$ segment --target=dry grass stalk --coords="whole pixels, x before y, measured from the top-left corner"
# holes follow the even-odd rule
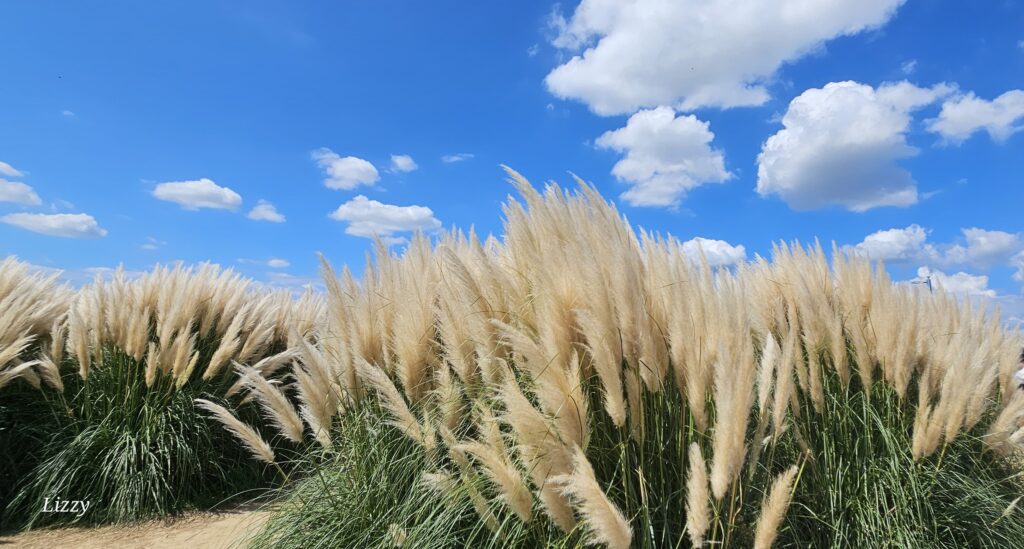
[[[710,499],[707,469],[700,446],[692,442],[689,448],[689,474],[686,486],[687,495],[686,512],[686,530],[692,544],[696,547],[700,547],[703,543],[704,537],[710,526]]]
[[[777,537],[780,526],[791,501],[793,486],[798,470],[797,466],[793,466],[778,476],[772,485],[769,493],[762,503],[761,511],[755,531],[754,549],[767,549],[771,547]]]
[[[573,453],[573,470],[571,474],[557,476],[552,480],[560,485],[562,493],[570,498],[587,526],[588,532],[588,543],[605,545],[613,549],[624,549],[630,546],[633,533],[629,523],[622,513],[607,497],[600,487],[594,475],[593,469],[582,450],[577,447]]]
[[[238,438],[252,453],[254,457],[268,464],[273,464],[275,457],[270,445],[263,439],[257,431],[238,419],[224,407],[204,399],[196,399],[195,402],[197,406],[211,413],[213,417]]]

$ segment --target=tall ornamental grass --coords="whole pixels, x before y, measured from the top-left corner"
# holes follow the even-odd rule
[[[260,289],[231,271],[207,264],[198,268],[162,267],[131,280],[120,270],[109,279],[99,279],[71,295],[66,289],[40,291],[28,310],[46,312],[51,301],[63,304],[33,324],[50,326],[19,348],[13,375],[0,391],[0,435],[14,452],[0,472],[3,515],[6,526],[22,528],[71,522],[91,523],[120,522],[216,505],[231,498],[254,497],[284,471],[248,459],[248,451],[232,440],[195,401],[236,408],[247,423],[261,423],[261,416],[244,391],[252,384],[277,393],[278,371],[294,357],[290,342],[312,338],[322,305],[311,292],[295,301],[289,292]],[[90,500],[91,508],[84,516],[43,512],[46,498]],[[22,287],[53,282],[28,275],[23,265],[13,267]],[[296,446],[283,438],[273,443],[287,450]]]
[[[417,236],[400,256],[381,248],[359,281],[346,270],[339,277],[325,264],[326,318],[315,341],[301,341],[285,387],[294,409],[270,409],[281,437],[297,415],[304,423],[303,439],[321,447],[300,461],[305,474],[261,539],[262,546],[301,547],[324,543],[343,546],[431,545],[673,547],[720,545],[734,547],[862,545],[928,547],[1013,546],[1024,538],[1024,518],[1013,506],[1021,493],[1019,451],[1024,434],[1024,397],[1011,382],[1023,340],[1001,324],[998,313],[892,280],[866,260],[833,250],[831,263],[820,246],[777,245],[771,256],[717,271],[687,253],[677,239],[633,230],[616,209],[582,181],[576,193],[551,185],[542,194],[510,170],[523,202],[508,200],[501,239],[451,232],[434,244]]]
[[[57,274],[47,275],[32,272],[27,265],[12,257],[0,262],[0,509],[14,497],[14,488],[18,480],[27,470],[32,457],[42,445],[48,434],[45,418],[47,410],[37,399],[23,401],[4,397],[19,386],[29,386],[36,390],[42,388],[44,374],[53,371],[37,359],[42,349],[54,350],[53,334],[57,332],[73,297],[72,289],[56,284]],[[58,344],[58,354],[64,349]],[[0,517],[0,528],[4,521]]]

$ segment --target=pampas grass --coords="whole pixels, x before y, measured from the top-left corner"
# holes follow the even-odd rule
[[[797,466],[793,466],[780,475],[772,484],[769,494],[762,504],[761,511],[755,531],[754,544],[754,549],[767,549],[772,546],[778,534],[779,528],[790,504],[793,486],[798,470]]]
[[[633,533],[628,521],[617,507],[607,497],[596,480],[593,468],[581,450],[577,447],[573,454],[573,472],[568,475],[563,475],[553,478],[554,482],[561,485],[563,494],[571,498],[577,511],[583,518],[589,533],[587,539],[590,544],[603,545],[613,549],[627,549],[631,544]]]
[[[258,432],[236,418],[232,413],[222,406],[204,399],[195,399],[196,406],[210,413],[216,420],[237,437],[252,453],[253,457],[272,465],[275,461],[274,453],[270,446],[261,436]]]
[[[700,447],[697,443],[691,443],[689,450],[689,476],[686,486],[686,530],[690,540],[694,546],[701,546],[710,524],[709,494],[707,470]]]
[[[393,542],[385,527],[397,524],[406,534],[405,543],[596,543],[617,546],[728,545],[991,545],[1024,536],[1024,519],[1016,512],[995,522],[1016,495],[1024,406],[1012,378],[1022,336],[1005,328],[995,312],[890,280],[883,267],[833,246],[830,258],[820,244],[777,243],[769,258],[715,270],[674,237],[635,230],[615,208],[582,180],[574,192],[552,184],[539,191],[511,169],[509,179],[521,198],[505,203],[502,235],[483,237],[454,229],[431,240],[418,234],[402,252],[378,244],[360,279],[323,261],[324,296],[269,291],[214,266],[159,268],[134,280],[119,272],[73,293],[8,261],[0,265],[0,295],[22,311],[35,310],[9,297],[33,287],[60,303],[0,334],[2,396],[13,389],[59,395],[70,374],[85,386],[115,363],[137,368],[147,390],[158,396],[213,390],[221,400],[190,393],[236,436],[250,439],[249,451],[261,462],[303,471],[294,492],[317,504],[317,512],[346,531],[307,537],[300,505],[279,517],[288,535],[267,538],[269,546],[331,541],[362,545]],[[408,520],[356,498],[374,482],[394,498],[423,496],[422,478],[435,479],[429,511],[404,507]],[[331,513],[333,486],[356,511],[351,518]],[[804,463],[797,483],[790,473],[792,463]],[[357,451],[389,461],[370,464]],[[278,433],[265,441],[257,433]]]
[[[9,520],[24,527],[63,521],[116,522],[171,513],[235,497],[239,491],[268,486],[270,477],[264,467],[240,459],[244,454],[219,425],[206,419],[193,400],[215,403],[236,432],[244,433],[258,406],[283,436],[271,442],[292,449],[302,445],[305,426],[281,387],[281,368],[296,356],[291,347],[312,339],[321,315],[322,301],[311,293],[294,300],[290,293],[258,287],[233,272],[213,265],[162,267],[133,278],[120,269],[75,291],[56,285],[54,276],[43,277],[11,259],[0,263],[0,301],[21,317],[0,326],[0,357],[11,364],[0,368],[0,434],[4,447],[18,449],[0,471],[0,506]],[[64,514],[40,514],[42,498],[57,494],[94,499],[94,509],[81,519]],[[226,401],[235,373],[217,363],[253,363],[243,381],[255,406]],[[273,451],[254,443],[265,462],[274,463]],[[15,340],[6,336],[8,326],[21,332]]]
[[[1018,451],[1020,409],[1008,386],[1012,372],[1004,355],[1022,342],[989,311],[959,305],[952,297],[892,283],[882,269],[833,248],[831,263],[820,245],[777,244],[769,258],[717,271],[686,252],[678,239],[633,230],[615,208],[584,182],[575,193],[551,184],[540,192],[510,169],[510,179],[523,200],[506,203],[503,236],[484,239],[454,230],[429,243],[419,236],[402,255],[380,248],[361,282],[324,264],[327,299],[325,334],[301,353],[293,377],[300,379],[299,406],[307,426],[319,432],[365,406],[380,406],[389,422],[424,452],[421,475],[452,480],[485,530],[499,540],[511,520],[530,530],[548,525],[577,540],[616,545],[737,544],[882,543],[882,514],[854,518],[853,513],[874,507],[867,486],[828,474],[829,462],[843,468],[881,467],[912,479],[916,499],[892,534],[903,540],[937,540],[953,505],[927,484],[941,478],[955,492],[972,484],[962,474],[971,462],[993,488],[970,520],[1006,506],[1012,466],[1002,458]],[[1024,529],[1024,523],[1011,520],[983,539],[1004,539]],[[788,467],[795,461],[807,462],[805,478],[793,489]],[[818,536],[805,524],[854,524]],[[318,436],[320,446],[336,450],[346,442],[336,436]],[[344,406],[322,404],[336,390],[343,394]],[[911,516],[927,524],[921,534],[910,531]],[[840,500],[817,499],[838,489]],[[830,508],[827,517],[806,510]],[[528,512],[535,500],[542,514]]]

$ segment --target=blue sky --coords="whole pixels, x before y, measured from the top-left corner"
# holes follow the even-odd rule
[[[539,185],[550,179],[571,185],[570,171],[591,182],[637,225],[688,240],[699,237],[721,264],[769,252],[772,241],[821,238],[886,261],[896,278],[910,279],[925,267],[958,292],[995,297],[1016,316],[1024,316],[1021,294],[1024,277],[1024,181],[1024,3],[929,0],[724,1],[586,0],[581,4],[536,2],[50,2],[0,2],[0,253],[73,274],[120,264],[133,271],[161,262],[212,260],[267,282],[293,285],[315,276],[317,250],[336,263],[360,264],[375,230],[397,245],[413,231],[475,226],[479,232],[500,232],[500,204],[511,190],[498,164],[509,164]]]

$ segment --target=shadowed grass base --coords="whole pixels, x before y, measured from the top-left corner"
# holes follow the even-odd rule
[[[406,547],[456,547],[493,548],[542,546],[581,547],[578,537],[566,537],[541,518],[526,525],[495,504],[491,507],[498,520],[497,531],[491,532],[478,517],[464,490],[458,483],[451,493],[443,495],[421,482],[420,477],[427,470],[423,450],[388,423],[383,412],[374,406],[344,414],[336,428],[337,454],[310,456],[302,467],[305,478],[285,492],[273,516],[252,544],[258,548],[347,547],[394,547],[400,539]],[[482,482],[477,487],[486,494],[491,492]]]
[[[1003,518],[1003,512],[1024,490],[1020,468],[986,450],[981,438],[992,417],[985,417],[972,431],[962,434],[929,457],[914,462],[911,452],[914,411],[916,380],[912,381],[907,397],[901,402],[892,388],[876,381],[869,394],[852,387],[843,395],[834,376],[826,376],[826,400],[821,413],[814,413],[808,402],[801,402],[806,419],[795,423],[814,455],[803,470],[786,522],[789,528],[780,535],[779,545],[878,547],[1014,547],[1024,540],[1024,514],[1018,510]],[[799,451],[791,444],[785,453],[792,455]]]
[[[780,529],[776,547],[1012,547],[1024,538],[1024,513],[1002,514],[1022,490],[1018,472],[1007,462],[984,450],[980,437],[988,418],[932,456],[915,463],[910,453],[915,394],[900,401],[890,387],[878,382],[868,394],[858,389],[856,380],[844,391],[835,376],[823,371],[825,404],[819,412],[800,396],[798,416],[774,446],[768,446],[753,467],[749,453],[740,479],[723,499],[712,503],[713,522],[706,539],[718,546],[751,547],[762,500],[777,475],[792,465],[801,466],[792,503]],[[492,533],[483,524],[462,488],[444,497],[418,482],[426,468],[423,450],[388,424],[384,412],[372,406],[343,416],[336,437],[338,453],[307,458],[303,480],[291,487],[255,545],[259,547],[303,547],[324,546],[393,547],[398,534],[408,547],[580,547],[580,530],[565,536],[546,519],[535,504],[532,523],[523,524],[499,503],[490,502],[500,526]],[[636,547],[690,547],[685,530],[687,447],[693,441],[701,445],[709,459],[713,456],[710,435],[696,432],[686,407],[674,389],[643,397],[642,437],[631,437],[629,426],[616,428],[602,411],[591,417],[591,438],[587,453],[602,487],[631,522]],[[747,440],[753,441],[759,418],[752,414]],[[477,488],[491,499],[497,494],[481,481]],[[593,390],[591,410],[599,410],[598,390]]]
[[[19,481],[25,478],[34,464],[38,462],[48,440],[57,427],[57,422],[48,403],[39,398],[39,390],[29,386],[24,380],[16,380],[0,391],[0,457],[0,532],[16,529],[19,523],[25,522],[23,517],[11,517],[5,511],[17,493]]]
[[[21,448],[18,463],[4,469],[4,520],[7,528],[25,528],[72,523],[92,524],[130,521],[193,509],[208,508],[236,497],[253,498],[275,478],[275,470],[254,461],[227,432],[194,407],[194,398],[206,398],[222,403],[226,380],[203,382],[196,376],[178,390],[167,377],[159,378],[152,388],[145,387],[145,367],[119,351],[109,350],[84,383],[72,363],[63,369],[64,394],[34,389],[26,384],[0,392],[0,424],[10,426],[2,434],[5,443]],[[92,506],[84,516],[43,512],[44,499],[90,500]]]

